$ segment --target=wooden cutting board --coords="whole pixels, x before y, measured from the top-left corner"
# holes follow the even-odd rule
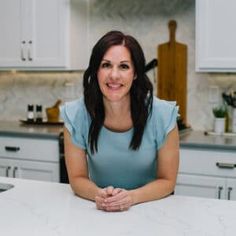
[[[177,21],[171,20],[168,25],[169,27],[170,41],[159,45],[157,50],[158,58],[158,65],[157,92],[157,96],[162,99],[173,101],[176,101],[179,106],[179,112],[182,120],[184,124],[187,124],[186,110],[187,106],[186,102],[187,92],[187,45],[175,41],[175,34],[177,26]]]

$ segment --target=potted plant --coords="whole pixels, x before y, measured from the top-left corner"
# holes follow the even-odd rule
[[[225,122],[227,114],[227,110],[225,106],[218,106],[213,108],[213,113],[215,118],[214,121],[214,132],[219,133],[217,134],[221,134],[225,132]]]

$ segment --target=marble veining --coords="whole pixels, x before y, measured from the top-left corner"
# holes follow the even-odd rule
[[[81,235],[85,236],[100,235],[107,235],[112,232],[112,235],[135,236],[147,235],[154,236],[158,235],[177,236],[230,236],[235,234],[236,202],[232,201],[182,196],[177,196],[173,195],[163,199],[133,206],[130,210],[123,212],[109,213],[97,210],[94,203],[90,201],[82,199],[74,195],[69,185],[63,184],[7,178],[0,177],[0,182],[11,183],[15,185],[13,189],[0,193],[0,224],[1,232],[4,236],[23,235],[42,235],[46,236]]]

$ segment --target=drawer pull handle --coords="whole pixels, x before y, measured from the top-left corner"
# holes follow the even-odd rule
[[[232,163],[223,163],[217,162],[216,165],[217,166],[220,168],[230,169],[234,169],[236,166],[236,164]]]
[[[228,187],[228,191],[227,198],[229,201],[231,198],[231,191],[234,189],[232,187]]]
[[[9,177],[9,172],[11,168],[9,165],[7,168],[6,166],[6,177]]]
[[[218,188],[218,199],[221,199],[221,193],[223,189],[222,185],[221,187],[220,185]]]
[[[5,146],[5,150],[7,151],[14,152],[18,152],[20,149],[20,147],[10,146]]]
[[[16,178],[16,173],[18,169],[17,167],[14,167],[13,172],[13,178]]]

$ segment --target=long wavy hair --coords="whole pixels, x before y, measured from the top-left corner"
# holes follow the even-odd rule
[[[123,45],[129,50],[134,67],[136,78],[133,82],[130,90],[131,112],[131,116],[133,124],[133,135],[129,147],[131,150],[136,150],[140,147],[145,127],[149,114],[152,110],[153,90],[152,84],[145,73],[145,59],[143,51],[136,39],[119,31],[110,31],[103,36],[95,45],[93,48],[88,67],[85,72],[83,77],[84,97],[85,105],[91,117],[91,122],[89,130],[88,139],[91,153],[98,152],[98,143],[99,133],[104,123],[105,118],[105,114],[103,100],[103,95],[99,87],[97,75],[97,72],[104,55],[110,47],[117,45]]]

